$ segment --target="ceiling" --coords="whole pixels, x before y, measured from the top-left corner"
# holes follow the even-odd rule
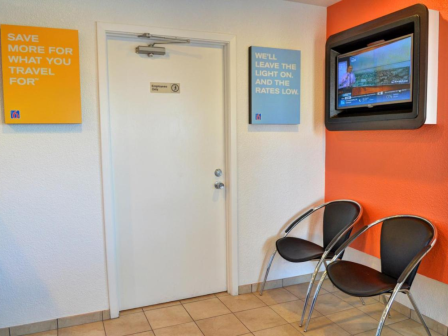
[[[314,5],[327,7],[332,5],[336,3],[342,1],[340,0],[285,0],[288,1],[302,3]]]

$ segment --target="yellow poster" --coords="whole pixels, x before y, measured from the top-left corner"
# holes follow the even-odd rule
[[[9,124],[54,123],[81,123],[81,108],[78,31],[74,30],[8,25],[1,25],[1,44],[2,60],[5,122]]]

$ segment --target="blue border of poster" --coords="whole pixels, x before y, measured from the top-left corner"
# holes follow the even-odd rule
[[[282,49],[253,46],[249,48],[250,60],[249,59],[250,70],[250,101],[249,124],[300,124],[300,98],[301,52],[298,50]]]

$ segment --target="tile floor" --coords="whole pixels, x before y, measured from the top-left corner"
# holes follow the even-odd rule
[[[122,336],[126,335],[143,336],[257,336],[347,336],[351,335],[366,336],[374,336],[384,306],[375,299],[367,299],[365,307],[359,301],[339,291],[327,282],[318,299],[309,330],[305,333],[298,323],[303,306],[307,284],[295,285],[266,291],[261,298],[257,292],[233,297],[225,293],[220,293],[179,301],[129,310],[120,313],[120,318],[101,322],[92,323],[35,334],[37,336]],[[422,325],[394,310],[383,331],[382,336],[427,336]],[[440,336],[437,332],[432,331],[432,336]]]

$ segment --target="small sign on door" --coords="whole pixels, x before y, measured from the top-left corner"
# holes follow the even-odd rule
[[[151,93],[180,93],[180,83],[161,83],[151,82]]]

